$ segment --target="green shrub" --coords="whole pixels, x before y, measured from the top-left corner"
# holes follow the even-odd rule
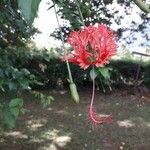
[[[133,60],[113,60],[115,61],[110,61],[112,62],[108,65],[112,68],[112,79],[117,85],[117,83],[121,83],[123,84],[129,82],[127,83],[131,82],[134,84],[136,81],[136,79],[141,81],[143,80],[145,85],[150,85],[150,80],[149,82],[150,76],[149,70],[150,68],[150,62],[141,62]],[[138,79],[137,77],[138,69],[140,65],[139,75],[138,73]]]
[[[56,58],[50,59],[50,61],[49,62],[44,60],[39,60],[34,58],[30,66],[30,72],[34,73],[34,74],[43,84],[42,88],[56,88],[59,86],[64,86],[68,85],[67,78],[68,78],[68,74],[66,64],[59,59],[54,59]],[[96,78],[97,85],[104,90],[104,87],[109,87],[110,89],[110,83],[113,83],[114,85],[125,84],[131,81],[134,85],[136,79],[139,62],[130,60],[115,60],[110,62],[111,63],[107,65],[108,69],[109,67],[110,79],[106,80],[100,75]],[[86,70],[80,69],[80,67],[76,65],[72,64],[70,64],[71,69],[73,77],[75,83],[80,87],[87,85],[91,83],[91,80],[89,74],[91,67]],[[144,80],[144,84],[148,86],[149,85],[150,85],[149,79],[150,80],[149,68],[150,63],[141,63],[140,66],[140,72],[138,78],[138,80]],[[39,64],[45,65],[47,68],[43,71],[39,68]],[[108,85],[108,80],[109,82],[109,84]],[[41,86],[38,87],[41,88]]]
[[[146,63],[145,62],[144,69],[144,84],[150,88],[150,61]]]
[[[20,107],[19,101],[21,101],[21,107],[23,107],[23,101],[20,97],[21,91],[22,93],[25,89],[26,90],[30,91],[31,90],[33,86],[40,85],[41,87],[42,83],[41,84],[37,79],[36,75],[30,72],[29,68],[26,67],[26,64],[31,63],[29,62],[35,58],[41,62],[42,60],[49,61],[50,56],[46,52],[38,53],[35,51],[30,51],[26,48],[20,48],[10,47],[6,49],[0,49],[0,93],[6,93],[4,94],[14,93],[12,98],[11,96],[9,101],[2,99],[0,99],[0,111],[2,115],[0,118],[1,126],[4,127],[9,128],[13,128],[15,125],[16,120],[18,116],[21,111],[19,111]],[[47,97],[44,95],[39,93],[40,96],[38,98],[42,104],[43,106],[47,106],[53,99],[51,96]],[[10,105],[16,102],[16,100],[19,104],[12,108],[11,106],[13,105]],[[13,96],[14,97],[16,98],[14,100]]]

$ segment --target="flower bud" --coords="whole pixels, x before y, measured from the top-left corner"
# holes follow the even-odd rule
[[[73,99],[76,103],[79,103],[79,96],[76,85],[74,83],[70,83],[70,87],[71,95]]]

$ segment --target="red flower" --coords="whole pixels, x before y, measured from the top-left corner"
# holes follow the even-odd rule
[[[112,56],[116,54],[117,46],[116,40],[114,35],[112,31],[108,29],[106,25],[102,24],[100,25],[98,25],[98,27],[93,26],[85,27],[85,28],[78,31],[71,32],[67,40],[69,44],[73,47],[73,51],[67,54],[64,58],[66,61],[66,59],[70,62],[72,62],[78,64],[81,68],[86,69],[91,65],[95,65],[97,67],[102,67],[106,64],[108,63]],[[90,120],[95,124],[109,123],[112,122],[112,117],[111,115],[107,116],[101,116],[97,114],[93,108],[93,104],[95,92],[95,82],[93,78],[93,92],[91,101],[90,106],[88,110],[88,115]]]
[[[81,68],[86,69],[91,65],[95,65],[97,67],[102,67],[109,62],[110,58],[114,55],[116,54],[117,45],[116,42],[115,37],[112,31],[108,29],[106,25],[102,24],[100,25],[97,26],[99,27],[91,26],[85,27],[85,28],[78,31],[75,31],[71,32],[67,40],[69,44],[73,47],[74,50],[66,55],[65,59],[68,59],[69,62],[72,62],[78,64]]]

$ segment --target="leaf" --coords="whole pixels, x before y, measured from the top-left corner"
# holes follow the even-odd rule
[[[0,71],[0,77],[2,77],[3,79],[4,75],[3,70],[1,68]]]
[[[30,89],[29,84],[29,80],[25,78],[18,80],[22,89],[26,89],[26,90]]]
[[[4,116],[3,119],[3,124],[8,128],[14,128],[15,127],[16,119],[14,115],[7,109],[6,111],[5,109],[5,112],[3,116]]]
[[[29,24],[30,25],[32,25],[34,19],[37,15],[38,8],[41,1],[42,0],[17,0],[19,9],[20,9],[22,15],[26,20]]]
[[[51,58],[50,55],[45,53],[44,55],[43,53],[43,58],[48,62],[49,62]]]
[[[47,98],[52,101],[54,101],[54,98],[52,96],[48,96]]]
[[[97,76],[98,75],[95,69],[92,69],[90,72],[90,76],[93,81]]]
[[[108,68],[99,68],[98,71],[105,79],[110,79],[110,75],[109,70]]]
[[[26,68],[22,68],[24,69],[21,69],[21,71],[23,74],[27,76],[28,75],[30,75],[29,69],[28,71]]]
[[[63,0],[57,0],[61,3],[63,3]]]
[[[4,93],[5,89],[3,88],[4,80],[0,79],[0,91],[1,89]]]
[[[17,90],[17,85],[14,81],[10,81],[7,83],[10,91]]]
[[[18,107],[14,107],[10,108],[10,110],[11,114],[15,116],[15,118],[17,118],[19,114],[20,111]]]
[[[11,107],[15,107],[19,106],[22,107],[23,105],[23,99],[19,98],[14,98],[16,99],[12,99],[9,104],[10,109]]]

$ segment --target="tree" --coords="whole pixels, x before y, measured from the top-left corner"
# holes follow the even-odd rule
[[[29,38],[36,30],[29,24],[28,24],[20,13],[18,6],[17,0],[1,0],[0,3],[0,14],[1,12],[0,21],[0,92],[7,93],[11,92],[15,93],[14,96],[15,98],[10,99],[10,102],[2,100],[0,102],[0,123],[3,127],[12,128],[15,126],[15,123],[18,116],[22,111],[23,113],[23,101],[20,97],[19,95],[21,91],[26,90],[30,90],[30,84],[32,84],[36,82],[35,77],[34,75],[30,73],[28,69],[24,68],[23,64],[26,62],[26,58],[28,58],[28,57],[25,46],[26,42]]]
[[[22,17],[19,11],[18,10],[17,1],[15,0],[3,0],[1,1],[0,2],[0,14],[1,12],[0,21],[0,46],[1,48],[5,48],[11,45],[14,46],[19,46],[23,45],[26,40],[27,39],[34,33],[35,29],[33,29],[29,28],[29,27],[25,21]]]
[[[149,46],[147,41],[150,39],[150,35],[148,33],[149,28],[150,24],[149,19],[150,21],[150,16],[139,9],[136,13],[137,16],[140,16],[140,22],[131,21],[130,25],[122,25],[122,19],[123,21],[124,17],[130,15],[135,9],[136,5],[133,2],[125,0],[117,0],[117,4],[122,11],[124,11],[124,15],[119,14],[119,9],[115,8],[116,5],[114,1],[110,0],[103,0],[97,1],[99,0],[95,0],[89,1],[91,0],[86,0],[78,1],[80,0],[75,1],[67,0],[53,0],[54,4],[56,4],[58,8],[58,13],[62,19],[65,19],[69,24],[64,23],[62,27],[62,30],[64,34],[64,38],[66,38],[68,34],[69,34],[71,30],[78,30],[82,25],[82,21],[81,17],[79,13],[79,6],[84,17],[83,18],[86,26],[87,26],[91,24],[100,23],[104,23],[108,25],[109,26],[111,26],[114,21],[117,25],[121,25],[123,26],[119,28],[118,28],[116,32],[119,40],[124,41],[125,41],[124,44],[131,44],[138,39],[137,32],[145,40],[141,45]],[[60,34],[59,29],[56,29],[52,35],[56,38],[60,39]],[[126,33],[130,31],[130,33],[127,38],[124,33]],[[51,9],[53,5],[50,5]],[[112,7],[109,6],[111,5]]]

